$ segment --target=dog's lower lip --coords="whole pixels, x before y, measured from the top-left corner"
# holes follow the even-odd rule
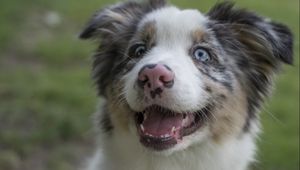
[[[140,142],[145,146],[153,149],[159,151],[171,148],[177,144],[181,141],[183,137],[187,136],[193,133],[203,126],[204,122],[204,119],[208,117],[209,112],[209,108],[205,107],[199,111],[195,112],[180,113],[174,112],[168,109],[158,106],[151,106],[147,108],[142,112],[137,112],[135,115],[135,120],[139,136],[140,136]],[[148,118],[144,117],[147,116]]]
[[[159,138],[155,138],[147,136],[141,136],[140,141],[144,146],[151,148],[155,150],[160,151],[165,150],[171,148],[177,144],[177,140],[172,137]]]

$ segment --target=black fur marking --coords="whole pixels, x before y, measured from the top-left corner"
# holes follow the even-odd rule
[[[119,70],[114,69],[114,72],[112,72],[114,65],[116,65],[117,62],[118,64],[118,60],[117,56],[121,55],[119,49],[120,47],[116,44],[112,44],[110,48],[108,49],[104,49],[103,47],[99,47],[99,50],[102,52],[94,56],[93,69],[93,77],[95,80],[98,87],[98,89],[99,95],[103,95],[106,96],[105,92],[104,90],[107,86],[112,80],[113,76],[112,75],[117,72],[115,71],[121,71]],[[110,57],[108,58],[103,58],[105,57]]]
[[[222,81],[212,76],[208,73],[204,71],[201,69],[199,69],[202,74],[203,74],[215,82],[222,84],[222,85],[230,91],[233,91],[233,88],[231,82],[230,84],[230,79],[231,79],[229,75],[225,77],[229,78],[225,80],[229,80],[227,81]]]
[[[288,64],[292,64],[293,62],[293,36],[289,28],[284,25],[278,23],[272,22],[272,29],[278,34],[278,38],[280,38],[281,43],[274,43],[278,41],[278,40],[276,41],[273,36],[271,40],[270,38],[270,42],[272,42],[274,47],[274,55],[279,58],[284,62]]]
[[[248,25],[254,25],[256,21],[261,20],[261,18],[254,14],[244,9],[234,9],[234,3],[230,2],[224,2],[216,4],[212,9],[211,9],[207,15],[212,19],[223,23],[236,23]]]
[[[239,59],[241,60],[237,60],[236,62],[240,70],[241,69],[249,69],[250,65],[249,61],[246,59]]]
[[[151,7],[155,9],[160,8],[166,5],[166,3],[167,5],[166,0],[150,0],[150,2],[149,2]]]
[[[219,97],[221,100],[226,100],[227,98],[224,94],[220,94]]]
[[[104,113],[100,119],[100,126],[103,131],[108,134],[111,134],[114,128],[111,121],[109,114],[106,107],[104,107],[103,112]]]
[[[251,127],[251,121],[257,119],[256,110],[256,109],[260,107],[260,103],[259,102],[254,100],[255,99],[248,98],[248,114],[246,120],[246,122],[243,128],[244,132],[248,132],[251,128],[250,125]]]
[[[205,89],[208,93],[212,93],[212,89],[208,86],[206,86]]]

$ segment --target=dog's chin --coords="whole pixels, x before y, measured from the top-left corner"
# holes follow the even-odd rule
[[[155,152],[160,153],[170,153],[175,150],[179,150],[187,146],[185,139],[190,137],[197,133],[207,125],[211,112],[211,106],[206,106],[196,111],[192,112],[188,111],[184,112],[177,112],[169,109],[165,107],[156,105],[152,105],[141,112],[135,112],[135,122],[137,130],[138,135],[140,139],[140,143],[145,147]]]

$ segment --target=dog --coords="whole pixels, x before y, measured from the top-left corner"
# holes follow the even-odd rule
[[[94,40],[99,45],[93,57],[93,75],[98,92],[103,99],[100,111],[96,115],[96,126],[99,133],[98,144],[100,145],[86,170],[247,170],[250,164],[255,161],[256,139],[260,131],[259,117],[258,113],[264,100],[268,97],[272,88],[274,76],[279,72],[282,64],[293,64],[293,35],[287,26],[270,20],[247,10],[236,8],[233,2],[219,2],[205,15],[197,10],[182,10],[167,3],[163,0],[149,0],[145,2],[122,2],[108,7],[95,14],[80,35],[80,38]]]

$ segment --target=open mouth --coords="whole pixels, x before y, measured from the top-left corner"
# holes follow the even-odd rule
[[[153,149],[159,151],[169,149],[171,148],[180,142],[184,136],[188,136],[196,131],[205,124],[205,120],[209,120],[210,107],[205,107],[198,111],[194,112],[190,112],[178,113],[163,107],[154,105],[147,108],[142,112],[137,112],[135,115],[135,120],[138,132],[140,136],[140,142],[145,146]]]

